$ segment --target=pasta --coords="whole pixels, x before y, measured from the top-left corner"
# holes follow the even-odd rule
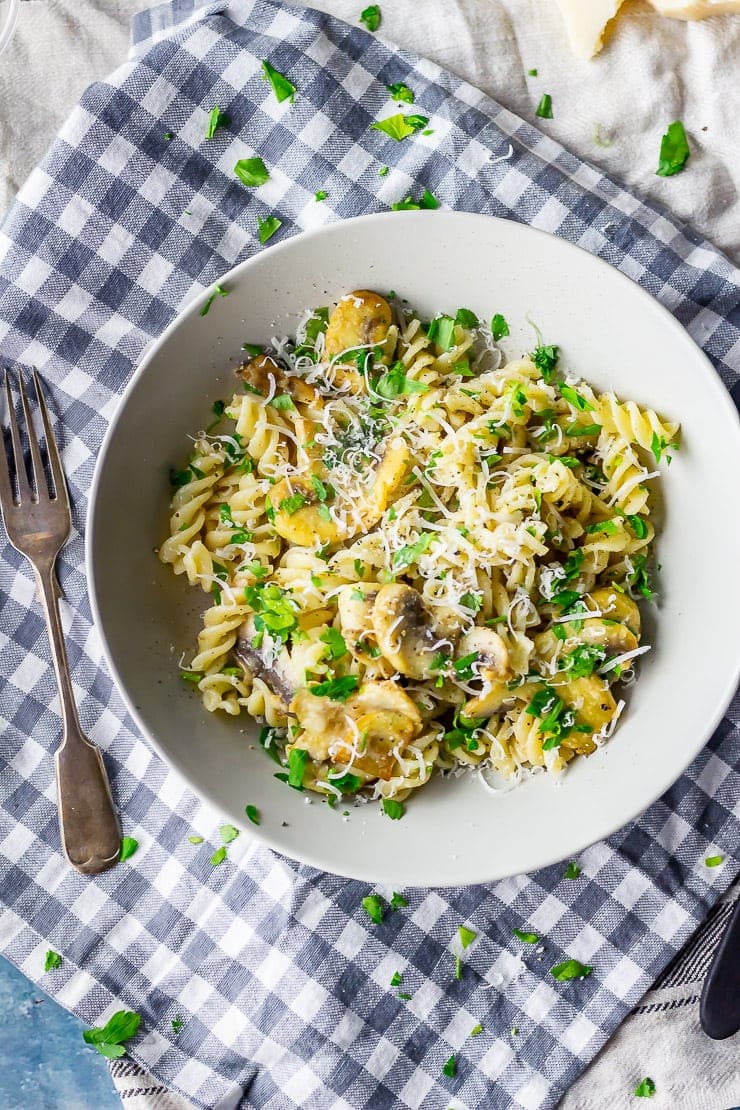
[[[194,453],[174,478],[169,532],[159,558],[210,596],[192,663],[182,676],[198,688],[207,711],[249,715],[263,723],[259,740],[291,786],[321,793],[332,806],[340,797],[378,798],[390,817],[402,816],[404,800],[433,776],[473,768],[489,785],[510,784],[539,769],[558,774],[575,756],[588,756],[611,735],[625,703],[618,695],[634,679],[633,663],[641,653],[639,600],[650,597],[649,569],[653,537],[650,486],[660,461],[677,445],[678,427],[649,410],[562,375],[557,347],[541,343],[529,356],[504,363],[493,333],[466,308],[423,322],[396,299],[362,289],[306,315],[294,339],[276,339],[267,352],[255,347],[237,373],[241,384],[229,402],[216,402],[213,424],[195,438]]]

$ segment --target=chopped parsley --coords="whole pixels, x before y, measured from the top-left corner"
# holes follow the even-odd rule
[[[293,515],[301,509],[306,503],[306,498],[302,493],[298,492],[282,499],[279,503],[279,509],[284,512],[289,516]]]
[[[458,955],[456,955],[455,960],[455,977],[457,980],[461,980],[463,976],[463,966],[461,957]]]
[[[182,671],[180,674],[181,679],[197,686],[204,677],[205,677],[204,672],[194,671]]]
[[[384,798],[382,804],[383,812],[392,820],[400,820],[404,815],[405,811],[405,807],[403,803],[391,798]]]
[[[260,731],[258,739],[259,744],[270,758],[279,765],[282,765],[279,753],[276,746],[276,741],[278,737],[276,730],[265,725]]]
[[[534,364],[540,371],[542,376],[547,383],[551,380],[551,376],[557,365],[559,357],[559,347],[556,345],[543,345],[541,344],[531,353],[531,357]]]
[[[392,565],[395,571],[401,570],[417,562],[420,556],[426,553],[434,537],[432,533],[422,533],[419,538],[415,543],[403,546],[393,554]]]
[[[359,678],[353,674],[339,677],[313,684],[309,688],[310,692],[316,696],[324,696],[339,702],[346,702],[350,695],[359,688]]]
[[[455,323],[467,329],[473,329],[478,327],[480,322],[476,314],[467,308],[458,308],[455,318]]]
[[[470,592],[462,595],[460,599],[460,604],[467,609],[475,613],[479,612],[483,603],[483,595]]]
[[[543,94],[535,111],[535,115],[540,118],[549,119],[553,118],[552,103],[552,98],[551,94],[546,93]]]
[[[724,855],[714,855],[716,856],[707,857],[704,861],[706,867],[710,868],[714,868],[720,866],[724,861]]]
[[[321,202],[328,198],[328,192],[324,190],[317,190],[315,194],[315,202]]]
[[[564,383],[558,383],[558,388],[561,395],[573,408],[580,412],[593,411],[593,405],[572,387]]]
[[[458,933],[463,950],[468,948],[476,938],[478,933],[464,926],[459,926]]]
[[[139,843],[135,838],[126,836],[121,839],[120,853],[119,856],[119,862],[122,862],[132,857],[139,847]]]
[[[414,200],[411,194],[401,201],[393,203],[390,208],[394,211],[421,210],[431,210],[439,208],[440,204],[439,200],[431,193],[429,189],[425,189],[424,193],[418,200]],[[383,167],[387,173],[389,168]],[[381,176],[385,175],[381,171]]]
[[[386,87],[392,99],[408,103],[413,103],[415,99],[414,93],[408,86],[403,83],[394,83],[386,86]]]
[[[350,772],[346,772],[340,776],[331,778],[331,783],[344,794],[355,794],[362,784],[362,779],[358,776]]]
[[[172,1031],[176,1036],[181,1031],[185,1024],[184,1021],[180,1015],[176,1015],[171,1022]]]
[[[248,819],[254,824],[258,826],[260,825],[260,815],[257,807],[249,803],[245,808],[245,812]]]
[[[362,900],[362,906],[375,924],[381,924],[383,920],[385,912],[385,904],[380,896],[376,894],[366,896]]]
[[[408,115],[399,113],[371,124],[371,129],[382,132],[395,141],[401,141],[426,127],[429,121],[427,117],[418,114]]]
[[[390,908],[394,911],[408,906],[408,901],[402,894],[395,892],[392,895],[390,903]]]
[[[630,515],[628,514],[626,518],[634,534],[637,539],[642,539],[646,537],[648,533],[648,530],[646,522],[640,515]]]
[[[572,423],[566,427],[565,431],[567,436],[589,436],[597,434],[601,432],[603,426],[596,424],[580,425],[576,423]]]
[[[646,1097],[652,1097],[656,1092],[656,1086],[652,1078],[646,1077],[637,1085],[634,1091],[634,1095],[641,1098]]]
[[[396,971],[392,976],[390,982],[390,986],[395,987],[400,985],[402,981],[402,973]]]
[[[569,959],[551,968],[550,972],[553,977],[560,981],[566,981],[578,978],[588,977],[592,972],[592,967],[586,965],[575,959]]]
[[[575,722],[573,712],[569,709],[553,687],[546,685],[537,690],[524,712],[529,715],[539,717],[540,721],[537,731],[546,737],[542,746],[544,751],[559,747],[562,741],[571,731]]]
[[[470,1032],[469,1036],[473,1037],[478,1035],[484,1032],[484,1028],[482,1024],[478,1023],[473,1028]]]
[[[230,122],[229,116],[221,110],[219,106],[215,106],[210,112],[206,132],[206,139],[210,140],[214,138],[216,133],[219,128],[224,128],[228,126]]]
[[[287,393],[283,394],[277,394],[268,402],[268,406],[272,407],[278,411],[291,411],[295,409],[294,403],[290,394]]]
[[[338,660],[347,654],[348,650],[346,642],[341,632],[337,629],[331,626],[326,628],[319,638],[326,645],[329,658],[333,660]]]
[[[227,845],[233,842],[239,835],[239,830],[231,824],[225,824],[219,827],[219,833],[223,844]]]
[[[538,75],[538,69],[536,68],[532,68],[527,71],[527,76],[533,77],[537,77]]]
[[[225,846],[220,846],[213,854],[210,863],[215,867],[220,865],[226,858],[227,854],[227,850]]]
[[[292,103],[295,97],[296,87],[281,73],[272,66],[267,60],[262,60],[263,79],[268,80],[279,103],[289,99]]]
[[[450,1078],[454,1078],[456,1074],[457,1068],[456,1059],[455,1055],[451,1055],[443,1066],[442,1070],[444,1075]]]
[[[671,457],[667,452],[671,449],[678,450],[678,443],[674,442],[668,442],[664,437],[658,437],[657,433],[653,432],[651,443],[651,450],[657,464],[659,464],[664,454],[667,462],[670,463]]]
[[[365,24],[366,28],[371,32],[375,32],[380,25],[382,17],[379,5],[374,4],[367,7],[361,12],[360,21]]]
[[[121,1010],[112,1015],[108,1022],[102,1027],[93,1027],[83,1032],[83,1040],[94,1047],[99,1053],[108,1059],[120,1058],[125,1055],[124,1043],[135,1036],[141,1023],[141,1015],[131,1011]]]
[[[432,319],[427,330],[428,339],[434,342],[441,350],[446,351],[450,349],[454,344],[454,337],[455,319],[451,316],[442,314]]]
[[[288,754],[288,775],[287,779],[288,785],[300,791],[303,790],[303,783],[306,767],[310,757],[308,751],[294,747]]]
[[[563,876],[566,879],[571,880],[575,880],[581,875],[582,871],[581,867],[574,861],[570,861],[567,866]]]
[[[266,631],[272,636],[286,643],[291,633],[297,628],[296,605],[278,585],[258,582],[244,588],[244,597],[255,613],[254,623],[257,631]]]
[[[690,151],[683,123],[679,121],[673,121],[668,127],[661,140],[659,164],[656,175],[665,177],[672,176],[683,170],[690,156]]]
[[[261,156],[238,160],[234,167],[234,172],[243,184],[248,187],[255,188],[265,184],[269,179],[270,175]]]
[[[199,845],[203,843],[204,839],[202,836],[193,834],[187,837],[188,842],[193,845]]]
[[[381,397],[386,400],[394,400],[400,396],[425,392],[429,389],[428,385],[407,377],[403,363],[398,361],[384,375],[376,379],[372,383],[373,390]]]
[[[600,663],[604,661],[606,654],[605,649],[599,645],[593,645],[581,644],[571,652],[563,656],[559,663],[559,669],[568,673],[570,678],[589,677]]]
[[[510,335],[510,329],[508,323],[502,314],[498,313],[492,317],[491,324],[491,331],[494,342],[506,336]]]
[[[537,944],[541,938],[540,936],[532,932],[527,931],[523,931],[517,928],[512,928],[513,935],[515,936],[524,943],[532,945]]]
[[[474,651],[454,662],[453,665],[456,675],[459,680],[464,681],[471,679],[474,673],[473,668],[474,664],[478,661],[479,653]]]
[[[60,954],[51,949],[46,951],[44,966],[44,972],[46,973],[59,968],[62,966],[62,958]]]
[[[204,303],[200,311],[200,316],[206,316],[217,296],[222,297],[228,296],[229,291],[223,288],[220,284],[216,284]]]
[[[265,244],[282,226],[282,221],[275,216],[270,216],[263,219],[258,216],[258,236],[260,244]]]

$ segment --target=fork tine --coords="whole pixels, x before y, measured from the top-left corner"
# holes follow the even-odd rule
[[[67,486],[55,437],[38,375],[35,368],[32,372],[36,395],[43,422],[47,453],[54,483],[56,499],[69,503]]]
[[[20,502],[28,501],[31,495],[23,454],[18,424],[15,413],[10,383],[10,377],[6,367],[5,372],[5,388],[8,412],[8,417],[11,433],[17,482]]]
[[[0,450],[0,504],[5,512],[9,512],[14,503],[14,497],[11,483],[7,456],[1,427],[0,429]]]
[[[29,443],[34,481],[39,501],[48,499],[49,495],[48,485],[45,474],[37,437],[33,424],[23,379],[23,373],[19,371],[18,376],[19,389]]]

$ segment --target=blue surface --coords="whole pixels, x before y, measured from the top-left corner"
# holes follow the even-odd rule
[[[5,1110],[76,1110],[93,1107],[97,1110],[121,1110],[121,1103],[111,1080],[105,1060],[82,1041],[83,1023],[62,1009],[4,959],[0,956],[0,1109]]]

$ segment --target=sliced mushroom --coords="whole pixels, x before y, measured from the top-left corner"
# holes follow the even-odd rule
[[[639,608],[634,600],[612,588],[603,587],[593,591],[590,595],[592,602],[603,615],[609,619],[615,620],[626,626],[636,636],[640,634],[641,620]]]
[[[297,745],[308,751],[312,758],[318,761],[328,760],[330,747],[338,741],[342,741],[348,744],[353,732],[346,709],[342,704],[325,697],[318,697],[305,688],[301,688],[295,694],[290,703],[290,712],[294,714],[302,731],[297,739]]]
[[[464,635],[458,645],[458,652],[461,658],[477,651],[478,657],[475,670],[484,683],[481,694],[469,700],[464,707],[464,715],[469,718],[480,718],[489,716],[498,709],[509,692],[504,684],[512,675],[510,664],[508,649],[503,639],[492,629],[477,625]]]
[[[263,647],[264,637],[259,647],[254,647],[253,643],[258,632],[255,623],[254,616],[250,614],[239,629],[234,651],[237,658],[243,667],[253,676],[262,679],[287,709],[301,680],[295,673],[288,651],[284,646],[275,654],[272,640],[270,649]]]
[[[398,672],[416,679],[428,678],[433,674],[432,666],[439,649],[435,646],[441,638],[421,595],[412,587],[400,584],[390,584],[382,587],[378,593],[373,610],[373,624],[377,641],[382,654]]]
[[[274,511],[274,527],[278,534],[288,542],[298,546],[309,547],[338,542],[345,533],[319,500],[317,492],[309,478],[297,475],[277,482],[270,491],[270,502]],[[302,504],[297,498],[303,498]]]
[[[236,371],[236,375],[257,390],[263,396],[267,396],[271,389],[271,377],[280,391],[289,392],[296,401],[308,404],[315,403],[319,396],[315,389],[300,378],[287,375],[284,368],[270,355],[262,353],[241,365]]]
[[[604,647],[609,654],[618,655],[635,650],[638,646],[638,640],[632,631],[624,624],[618,623],[610,623],[599,618],[589,618],[584,621],[581,629],[577,634],[580,641],[586,644],[597,644]]]
[[[384,345],[393,319],[392,310],[387,300],[375,292],[366,290],[358,290],[341,298],[331,314],[325,337],[325,353],[328,358],[334,358],[347,351],[362,347]],[[389,356],[384,353],[381,361],[389,362]]]
[[[337,595],[338,613],[341,630],[350,651],[357,658],[367,658],[366,638],[368,634],[374,638],[373,609],[379,588],[347,585]]]
[[[386,712],[403,715],[411,721],[417,731],[421,728],[422,718],[419,709],[404,690],[393,681],[371,681],[363,684],[360,690],[348,700],[348,708],[356,718],[367,712]]]
[[[591,754],[597,747],[592,737],[606,726],[616,711],[616,704],[606,681],[595,676],[577,678],[568,683],[557,686],[557,692],[564,702],[575,711],[578,723],[590,725],[593,731],[589,733],[572,732],[561,741],[564,747],[579,754]]]
[[[403,438],[396,437],[386,442],[381,460],[377,468],[373,485],[371,489],[370,498],[375,517],[371,523],[375,524],[387,507],[392,495],[401,484],[405,478],[411,454],[409,446]]]

